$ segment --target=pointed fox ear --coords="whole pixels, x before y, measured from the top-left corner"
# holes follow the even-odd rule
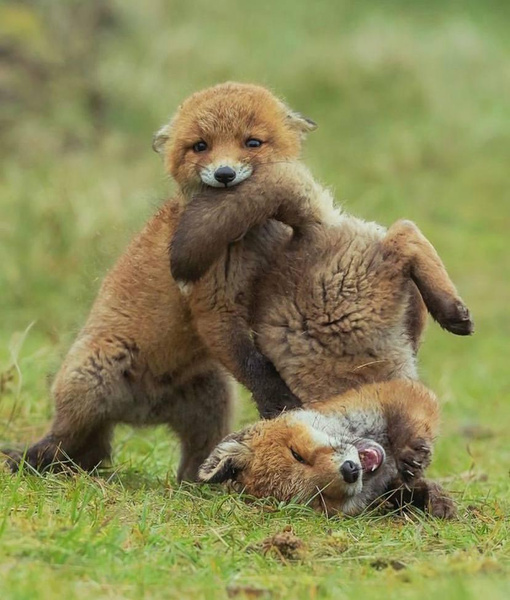
[[[286,106],[287,116],[287,120],[291,127],[299,132],[302,137],[306,136],[310,132],[315,130],[318,126],[316,122],[298,112],[294,111],[287,107]]]
[[[160,153],[162,152],[166,144],[170,138],[172,127],[172,121],[162,127],[154,134],[152,144],[152,148],[155,152]]]
[[[249,463],[252,453],[249,446],[249,442],[253,428],[249,427],[245,429],[227,436],[213,451],[199,469],[199,480],[206,483],[222,483],[228,481],[235,481],[242,470],[246,468]]]

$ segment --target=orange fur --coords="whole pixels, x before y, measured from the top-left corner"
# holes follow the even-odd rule
[[[278,160],[290,160],[298,158],[301,150],[301,136],[316,127],[313,122],[292,111],[268,90],[256,85],[232,83],[226,83],[202,91],[192,95],[182,104],[172,121],[157,133],[154,143],[155,149],[163,154],[167,171],[177,182],[182,190],[188,191],[199,189],[201,184],[199,173],[202,168],[209,165],[232,164],[241,164],[252,161],[255,155],[257,164]],[[264,142],[262,146],[254,151],[246,148],[243,142],[252,136]],[[199,139],[209,144],[206,151],[198,154],[193,151],[193,146]]]
[[[85,469],[93,469],[109,456],[112,431],[118,422],[140,425],[163,423],[170,425],[181,438],[182,455],[178,478],[196,479],[198,467],[229,430],[232,394],[223,365],[242,381],[243,370],[248,371],[253,387],[259,386],[259,409],[263,413],[300,404],[293,392],[302,380],[304,391],[314,389],[338,361],[333,340],[351,342],[359,335],[349,320],[341,337],[327,317],[327,305],[320,306],[323,288],[313,279],[319,263],[335,280],[348,261],[338,242],[343,230],[330,227],[331,199],[295,160],[300,151],[300,137],[313,126],[261,88],[228,84],[201,92],[183,104],[172,123],[161,130],[153,142],[180,186],[176,196],[153,217],[106,277],[85,326],[67,356],[52,388],[57,412],[50,433],[27,450],[26,463],[41,470],[70,461]],[[379,318],[378,338],[387,344],[377,350],[382,353],[392,344],[396,353],[404,349],[404,358],[391,373],[393,377],[412,375],[415,348],[423,326],[423,304],[408,270],[417,263],[416,252],[403,253],[398,250],[389,253],[390,276],[397,277],[400,285],[389,285],[384,277],[372,280],[386,285],[379,303],[391,316]],[[191,242],[205,245],[222,226],[227,246],[221,246],[217,263],[192,287],[190,296],[183,295],[169,270],[168,245],[196,202],[222,207]],[[254,174],[234,188],[212,190],[204,187],[204,171],[228,161],[234,168],[248,168]],[[310,309],[310,319],[295,318],[298,344],[273,338],[275,319],[295,317],[295,307]],[[455,308],[460,301],[440,261],[430,270],[433,292],[446,290],[444,305]],[[382,231],[373,237],[357,236],[357,220],[350,233],[354,239],[363,238],[373,258],[384,245]],[[246,135],[267,135],[261,152],[245,148]],[[343,364],[321,393],[322,400],[337,392]],[[320,353],[326,350],[320,338],[329,326],[331,348],[327,363]],[[197,154],[190,146],[198,137],[208,143],[208,152]],[[360,347],[372,338],[374,320],[368,319]],[[10,451],[11,465],[17,469],[23,452]],[[348,270],[348,282],[356,286],[359,270]],[[370,302],[353,301],[370,316]],[[418,319],[409,319],[409,306],[417,306]],[[386,343],[385,334],[391,329],[399,334]],[[267,119],[267,131],[251,129]],[[227,219],[232,214],[239,213],[232,229]],[[417,235],[409,235],[400,246],[416,240]],[[269,218],[279,218],[294,228],[294,235],[286,225]],[[321,330],[317,340],[306,328]],[[284,372],[292,391],[279,375]],[[414,333],[409,333],[409,321],[413,321]],[[216,130],[218,140],[208,137]],[[460,311],[452,310],[454,321]],[[294,294],[287,295],[285,284]],[[352,264],[366,266],[362,260]]]
[[[432,444],[438,430],[438,405],[435,396],[421,384],[404,379],[364,386],[304,409],[285,413],[270,421],[261,421],[227,437],[215,450],[200,469],[200,478],[207,482],[231,481],[234,488],[258,497],[274,497],[282,501],[299,500],[329,514],[341,513],[353,515],[394,494],[405,482],[418,492],[409,500],[437,516],[448,518],[454,515],[455,507],[446,494],[434,483],[422,478],[423,472],[430,462]],[[368,448],[384,448],[384,458],[374,471],[363,467],[363,452]],[[341,476],[345,461],[354,462],[361,474],[354,482],[348,482]]]

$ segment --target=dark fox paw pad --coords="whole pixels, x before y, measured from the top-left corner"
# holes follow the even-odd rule
[[[460,301],[455,301],[449,308],[441,321],[441,325],[450,332],[459,335],[471,335],[474,331],[474,325],[468,308]]]
[[[404,482],[410,483],[416,480],[422,476],[423,472],[428,466],[431,460],[431,446],[426,440],[420,439],[415,441],[412,445],[407,446],[400,455],[398,463],[398,468],[401,476]]]

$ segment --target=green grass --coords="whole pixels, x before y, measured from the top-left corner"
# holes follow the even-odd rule
[[[473,339],[454,338],[431,324],[420,358],[422,378],[443,399],[443,430],[431,471],[459,498],[459,520],[447,524],[419,516],[408,519],[376,512],[356,519],[326,519],[302,507],[245,501],[217,489],[176,485],[177,444],[164,428],[135,431],[121,427],[116,436],[115,471],[98,479],[82,475],[71,478],[0,475],[0,593],[2,598],[298,598],[506,598],[510,596],[509,499],[510,385],[508,359],[510,281],[508,159],[510,144],[510,54],[508,2],[347,2],[339,0],[234,2],[221,0],[113,2],[99,32],[91,20],[102,3],[1,3],[0,33],[13,49],[0,83],[3,98],[0,191],[0,442],[32,441],[44,432],[53,414],[48,383],[86,315],[104,273],[131,236],[169,192],[159,160],[150,150],[151,136],[189,92],[228,78],[266,83],[321,125],[307,142],[305,160],[351,212],[387,225],[400,216],[415,220],[437,248],[475,317],[477,330]],[[261,542],[290,525],[305,545],[293,560],[284,557]],[[238,424],[256,417],[245,396],[238,414]],[[91,109],[93,94],[100,95],[100,109]]]

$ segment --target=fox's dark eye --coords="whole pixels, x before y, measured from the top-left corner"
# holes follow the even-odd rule
[[[207,143],[202,140],[193,145],[192,150],[197,153],[204,152],[208,147]]]
[[[251,148],[257,148],[261,146],[262,145],[262,141],[258,139],[254,138],[248,138],[245,143],[246,147]]]
[[[305,459],[291,448],[290,449],[292,454],[294,458],[294,459],[303,464],[307,463],[306,462]]]

